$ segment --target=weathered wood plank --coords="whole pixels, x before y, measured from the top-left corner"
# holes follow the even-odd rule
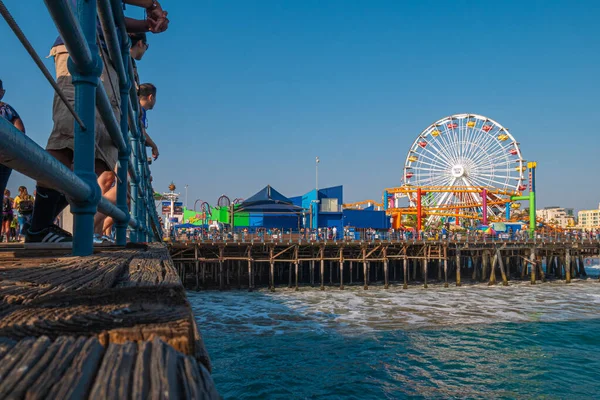
[[[78,257],[0,260],[0,398],[22,398],[31,399],[54,398],[66,399],[85,398],[219,398],[209,373],[210,361],[179,277],[166,248],[162,246],[149,246],[136,250],[111,249],[88,257]]]

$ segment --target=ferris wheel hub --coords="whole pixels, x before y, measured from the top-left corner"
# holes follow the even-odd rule
[[[454,165],[451,169],[451,173],[454,178],[459,178],[464,176],[465,174],[465,169],[462,165],[458,164],[456,165]]]

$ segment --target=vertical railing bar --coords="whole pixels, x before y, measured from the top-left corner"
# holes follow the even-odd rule
[[[71,209],[74,215],[73,242],[73,254],[80,256],[90,255],[93,251],[94,216],[97,210],[97,206],[101,198],[101,194],[95,170],[95,139],[96,133],[95,124],[96,102],[96,92],[102,70],[102,65],[98,56],[98,48],[96,42],[96,0],[77,0],[77,19],[84,35],[83,42],[87,41],[87,47],[91,52],[91,63],[83,65],[79,64],[77,51],[83,49],[83,44],[73,47],[70,42],[78,43],[83,39],[78,37],[62,36],[73,63],[68,64],[75,90],[75,109],[88,129],[84,132],[78,124],[74,124],[74,141],[73,162],[75,174],[90,185],[93,190],[93,196],[81,202],[74,201],[71,205]],[[60,31],[65,21],[58,20],[57,24]]]

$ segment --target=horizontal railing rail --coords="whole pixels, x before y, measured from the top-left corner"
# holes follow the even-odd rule
[[[69,67],[75,89],[75,107],[66,105],[75,117],[74,152],[73,172],[4,119],[0,118],[0,162],[35,180],[40,184],[64,193],[71,204],[74,217],[73,254],[78,255],[87,255],[93,252],[93,220],[96,210],[112,218],[116,221],[117,245],[126,245],[128,226],[130,239],[135,242],[160,241],[163,236],[154,201],[144,135],[139,122],[140,107],[134,82],[133,67],[129,53],[130,43],[125,26],[125,19],[120,0],[78,0],[76,10],[72,10],[69,0],[45,0],[46,6],[68,51],[72,63]],[[118,153],[116,185],[117,189],[116,205],[101,196],[94,169],[95,147],[95,117],[96,109]],[[118,78],[117,82],[109,82],[114,93],[121,97],[120,122],[113,110],[107,91],[100,79],[101,66],[105,68],[108,61],[114,67]],[[1,0],[2,14],[47,78],[49,74]],[[97,23],[99,19],[107,52],[97,47]],[[131,212],[127,204],[128,196],[131,204]],[[59,96],[64,100],[64,95],[59,92]],[[54,83],[55,90],[60,90]]]

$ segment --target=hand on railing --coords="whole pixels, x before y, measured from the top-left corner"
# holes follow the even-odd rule
[[[167,17],[168,13],[162,9],[162,7],[158,1],[153,1],[152,5],[146,9],[147,13],[147,19],[149,26],[150,32],[157,33],[161,33],[167,30],[170,21]]]

